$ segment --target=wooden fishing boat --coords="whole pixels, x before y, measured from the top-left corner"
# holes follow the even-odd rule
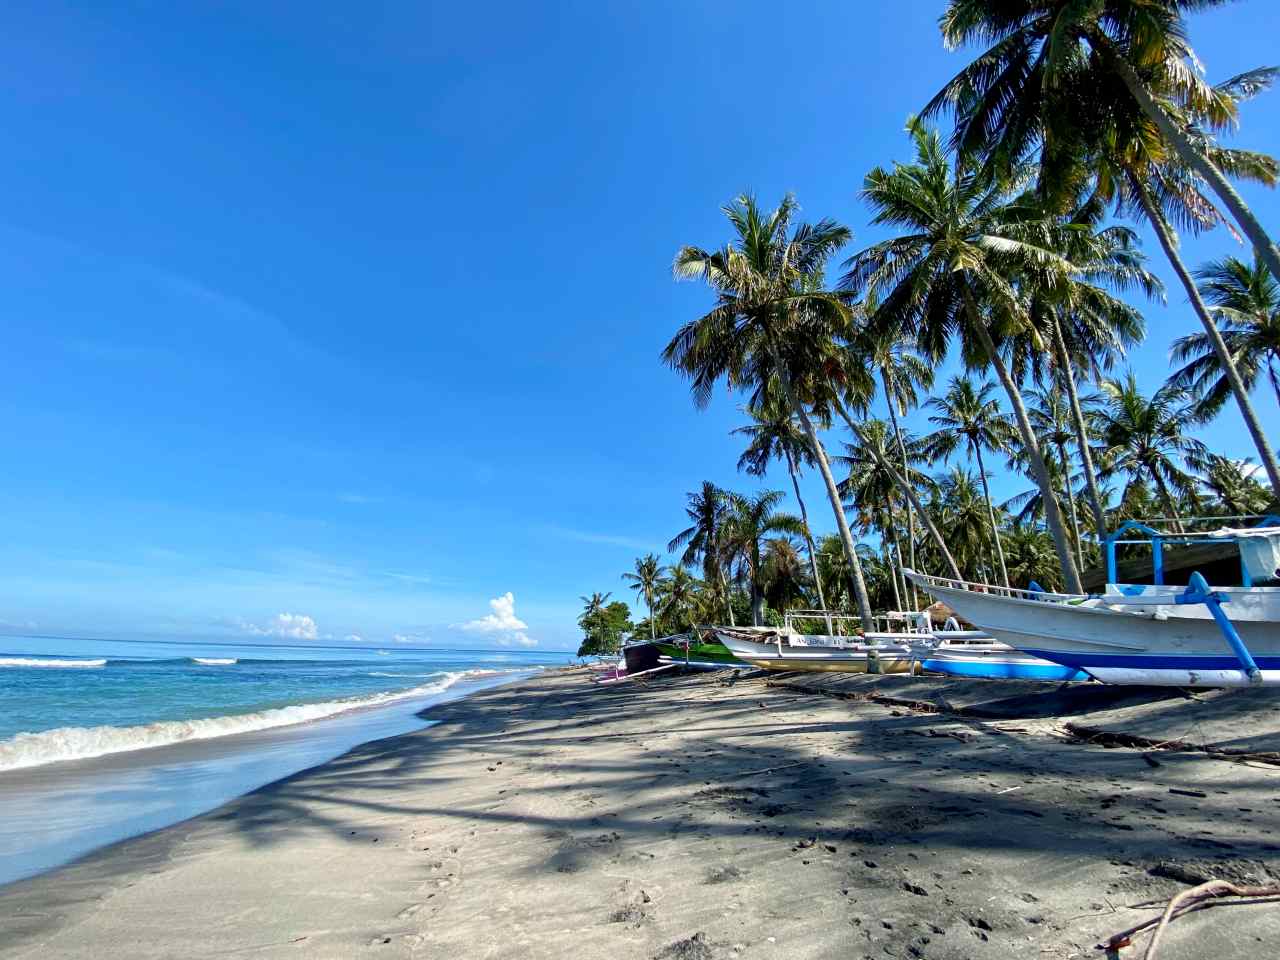
[[[653,645],[662,658],[670,662],[683,664],[692,669],[714,669],[728,667],[742,667],[744,663],[733,655],[719,640],[714,631],[695,628],[691,633],[669,636],[653,641]]]

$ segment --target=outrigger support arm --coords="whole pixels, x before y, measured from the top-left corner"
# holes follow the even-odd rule
[[[1243,671],[1251,683],[1259,684],[1263,682],[1262,674],[1238,632],[1222,608],[1222,604],[1230,599],[1219,592],[1210,590],[1206,580],[1199,572],[1192,572],[1187,589],[1175,597],[1175,603],[1180,605],[1203,604],[1207,607],[1239,662]]]

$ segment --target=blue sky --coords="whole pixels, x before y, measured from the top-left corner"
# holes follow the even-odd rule
[[[8,442],[0,493],[0,630],[104,636],[358,638],[371,642],[574,644],[579,593],[614,589],[637,553],[658,548],[681,527],[683,495],[705,478],[749,490],[754,482],[736,475],[735,400],[723,396],[701,414],[657,355],[677,325],[707,307],[706,291],[670,280],[670,261],[680,243],[719,244],[726,236],[718,205],[745,189],[769,200],[794,190],[809,217],[833,216],[853,226],[856,246],[876,240],[856,191],[869,167],[908,156],[901,125],[964,61],[943,49],[935,25],[942,0],[876,5],[825,3],[344,4],[10,3],[0,33],[0,122],[8,134],[0,160],[0,433]],[[1192,36],[1214,80],[1274,59],[1280,6],[1252,0],[1197,18]],[[1153,387],[1167,370],[1167,343],[1196,324],[1172,283],[1168,306],[1148,310],[1149,340],[1132,359]],[[1239,145],[1276,151],[1280,94],[1247,104]],[[1216,447],[1237,456],[1250,448],[1230,414],[1207,431]],[[1185,244],[1191,262],[1240,249],[1223,232]],[[1280,203],[1272,191],[1245,189],[1264,222],[1280,229]],[[829,529],[819,485],[809,480],[812,517]],[[1267,430],[1279,426],[1273,402],[1258,396]],[[1000,476],[997,492],[1014,493],[1021,481]],[[1156,271],[1173,280],[1150,242]]]

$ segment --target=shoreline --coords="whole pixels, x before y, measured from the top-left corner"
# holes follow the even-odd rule
[[[1280,805],[1275,799],[1280,770],[1183,753],[1160,754],[1151,767],[1141,751],[1068,742],[1046,721],[983,720],[834,697],[745,678],[730,686],[705,675],[600,690],[575,671],[548,672],[423,710],[424,729],[365,744],[181,823],[107,847],[67,866],[0,889],[0,956],[164,956],[248,952],[270,956],[387,956],[676,958],[882,956],[946,958],[1095,956],[1094,942],[1151,914],[1128,906],[1183,890],[1196,870],[1280,871]],[[1168,956],[1250,957],[1280,933],[1280,922],[1266,905],[1181,918],[1165,938]]]
[[[355,705],[350,709],[316,719],[183,740],[0,771],[0,805],[7,813],[0,825],[0,886],[36,877],[113,844],[186,821],[280,779],[331,760],[362,744],[423,728],[422,712],[437,704],[463,698],[484,689],[519,681],[531,674],[514,672],[463,676],[440,690],[409,696],[389,695],[385,702]],[[31,835],[41,839],[34,847],[29,844]],[[113,799],[105,805],[98,798],[105,795]]]

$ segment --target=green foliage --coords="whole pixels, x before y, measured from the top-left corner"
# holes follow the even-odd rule
[[[606,604],[588,602],[578,622],[585,635],[576,654],[580,657],[614,655],[620,650],[624,635],[633,630],[629,609],[626,603],[616,601]]]

